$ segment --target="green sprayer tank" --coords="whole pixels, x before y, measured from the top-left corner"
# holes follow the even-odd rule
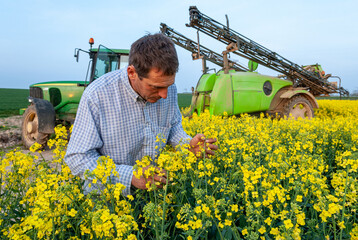
[[[223,115],[225,111],[229,115],[235,115],[243,113],[251,113],[268,111],[274,97],[280,89],[289,89],[293,82],[260,74],[253,72],[237,72],[232,70],[227,74],[222,71],[210,74],[209,73],[203,74],[198,82],[195,92],[194,92],[191,105],[192,105],[191,111],[199,114],[206,109],[212,114],[217,115]]]

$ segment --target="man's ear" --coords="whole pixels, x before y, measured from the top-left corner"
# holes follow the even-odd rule
[[[137,74],[134,66],[133,65],[129,65],[127,68],[127,73],[130,80],[133,80],[137,78]]]

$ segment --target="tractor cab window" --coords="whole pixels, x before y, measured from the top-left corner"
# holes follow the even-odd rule
[[[100,45],[98,49],[96,61],[95,59],[95,66],[92,73],[92,81],[109,72],[118,69],[118,65],[120,58],[116,53],[109,49],[101,45]]]
[[[126,67],[128,64],[129,60],[129,56],[125,55],[122,55],[120,58],[120,67],[121,69]]]

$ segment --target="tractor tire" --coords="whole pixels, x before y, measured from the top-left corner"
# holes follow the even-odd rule
[[[37,116],[35,105],[30,105],[26,110],[23,115],[22,127],[22,131],[21,135],[23,144],[28,150],[35,142],[41,144],[43,148],[46,144],[49,137],[49,134],[42,133],[38,132],[38,114]]]
[[[295,96],[290,99],[288,99],[284,106],[283,114],[288,118],[292,118],[296,119],[301,118],[306,119],[310,119],[314,117],[314,113],[313,108],[309,100],[306,97],[300,95],[296,96]]]

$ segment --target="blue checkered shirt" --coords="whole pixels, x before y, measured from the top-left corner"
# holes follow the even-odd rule
[[[108,73],[90,84],[83,93],[77,113],[71,137],[66,153],[65,160],[74,175],[82,177],[87,169],[93,171],[97,165],[97,159],[101,156],[108,156],[114,161],[119,177],[111,176],[111,180],[113,184],[120,182],[127,187],[123,192],[124,196],[130,194],[131,182],[133,174],[133,166],[136,160],[140,160],[145,156],[149,156],[154,160],[163,144],[159,147],[159,143],[155,141],[158,134],[164,137],[169,145],[174,146],[191,138],[184,132],[181,122],[182,117],[177,102],[177,90],[174,84],[168,88],[167,98],[159,100],[155,103],[146,102],[134,91],[129,82],[126,68]],[[89,188],[90,181],[86,179],[84,188],[87,193],[96,188],[93,183]]]

